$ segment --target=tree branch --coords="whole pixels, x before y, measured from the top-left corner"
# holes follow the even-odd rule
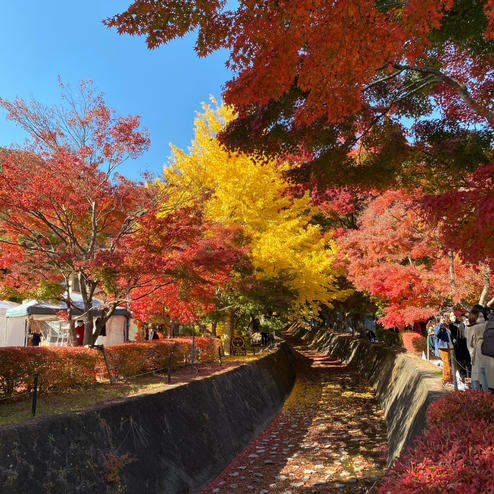
[[[404,71],[404,69],[401,69],[385,77],[379,79],[370,83],[363,88],[361,92],[364,92],[376,85],[387,81],[396,77]]]
[[[457,93],[467,106],[468,106],[478,114],[487,120],[491,126],[494,126],[494,113],[490,111],[475,101],[471,96],[466,86],[454,78],[445,74],[435,67],[427,66],[416,66],[394,63],[391,65],[398,70],[408,70],[428,74],[433,74],[453,89]]]

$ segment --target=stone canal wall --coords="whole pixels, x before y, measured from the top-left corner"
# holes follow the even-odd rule
[[[408,354],[402,349],[392,348],[382,344],[376,344],[364,339],[358,339],[348,335],[320,331],[306,334],[304,338],[310,342],[312,346],[347,364],[361,375],[366,377],[376,392],[376,396],[385,414],[388,431],[388,465],[413,442],[414,437],[425,427],[425,416],[429,404],[445,394],[437,369],[433,365]]]
[[[293,358],[287,345],[283,344],[275,353],[230,371],[161,392],[132,397],[99,405],[87,410],[34,419],[19,424],[0,427],[0,494],[104,493],[109,494],[176,494],[196,492],[227,465],[269,422],[279,410],[293,386],[295,375],[292,364]]]

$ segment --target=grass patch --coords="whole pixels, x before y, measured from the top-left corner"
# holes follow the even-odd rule
[[[37,403],[36,418],[54,414],[83,409],[95,404],[154,390],[163,386],[166,381],[166,376],[154,374],[155,375],[142,376],[128,381],[118,382],[113,384],[107,383],[100,383],[87,389],[74,389],[61,392],[51,392],[45,393],[41,392],[38,396]],[[32,418],[31,408],[32,404],[31,396],[11,402],[5,401],[0,403],[0,425],[4,425],[16,423]]]
[[[167,374],[152,374],[131,378],[111,384],[107,382],[102,382],[88,388],[68,389],[61,392],[42,392],[38,395],[36,417],[40,417],[67,412],[82,410],[96,404],[140,394],[161,391],[173,386],[185,383],[197,378],[201,378],[236,367],[241,364],[262,358],[266,353],[261,355],[233,356],[224,356],[222,367],[217,363],[202,363],[196,364],[196,372],[192,374],[190,366],[184,366],[174,370],[170,386],[167,382]],[[31,408],[32,404],[32,395],[27,395],[10,401],[8,400],[0,401],[0,426],[18,423],[32,418]]]

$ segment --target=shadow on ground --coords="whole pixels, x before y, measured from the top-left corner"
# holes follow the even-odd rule
[[[280,413],[262,434],[251,443],[234,460],[223,473],[200,492],[204,494],[242,494],[250,492],[260,494],[277,493],[288,494],[309,493],[313,494],[373,492],[385,468],[387,448],[385,420],[368,383],[346,366],[326,355],[292,342],[292,347],[295,351],[297,379],[293,390]]]

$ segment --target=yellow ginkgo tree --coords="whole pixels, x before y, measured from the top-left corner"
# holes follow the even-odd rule
[[[227,150],[216,138],[217,133],[235,116],[232,109],[223,104],[211,106],[203,104],[203,112],[195,119],[195,137],[187,153],[173,146],[170,166],[164,169],[164,179],[170,201],[192,201],[205,197],[206,217],[227,226],[240,226],[249,239],[251,261],[258,279],[269,278],[280,278],[294,295],[291,310],[299,315],[317,314],[317,309],[322,303],[331,307],[331,301],[345,299],[350,290],[339,290],[335,279],[341,274],[335,267],[336,246],[331,237],[331,233],[324,233],[312,220],[318,210],[311,205],[308,193],[299,198],[287,193],[290,184],[284,173],[289,165],[263,156],[254,156]],[[225,330],[225,346],[228,347],[230,332],[227,324]],[[170,197],[170,190],[175,191]]]

